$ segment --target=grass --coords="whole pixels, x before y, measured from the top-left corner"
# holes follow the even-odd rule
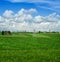
[[[31,33],[12,33],[12,35],[0,35],[0,62],[60,62],[60,34],[56,33],[33,33],[35,34]]]

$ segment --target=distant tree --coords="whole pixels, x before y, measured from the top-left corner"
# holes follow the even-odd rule
[[[11,35],[11,32],[9,31],[2,31],[2,35]]]
[[[41,31],[38,32],[41,33]]]
[[[2,35],[4,35],[4,31],[2,31]]]

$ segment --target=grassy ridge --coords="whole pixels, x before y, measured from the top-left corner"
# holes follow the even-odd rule
[[[56,33],[39,33],[41,34],[37,33],[34,34],[30,33],[14,33],[11,35],[6,36],[8,35],[1,36],[3,35],[0,35],[0,62],[60,62],[60,34]]]

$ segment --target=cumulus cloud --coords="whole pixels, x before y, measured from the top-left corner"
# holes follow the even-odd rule
[[[4,19],[1,15],[0,18],[0,23],[4,23]]]
[[[6,10],[3,15],[4,17],[8,18],[12,17],[14,12],[10,10]]]
[[[43,17],[39,15],[37,16],[35,16],[33,21],[36,23],[40,23],[43,22],[44,17]]]
[[[25,10],[27,9],[22,9],[16,13],[15,13],[11,10],[7,10],[2,14],[4,15],[0,16],[0,30],[4,30],[17,31],[35,31],[33,30],[38,31],[50,31],[48,30],[55,31],[60,31],[60,26],[59,28],[60,24],[60,15],[56,14],[57,13],[50,14],[47,16],[43,16],[37,15],[33,16],[33,13],[34,15],[37,11],[38,10],[31,8],[33,9]]]

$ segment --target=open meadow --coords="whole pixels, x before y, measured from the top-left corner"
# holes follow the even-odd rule
[[[0,62],[60,62],[60,34],[58,33],[13,33],[10,35],[1,35],[1,32],[0,35]]]

